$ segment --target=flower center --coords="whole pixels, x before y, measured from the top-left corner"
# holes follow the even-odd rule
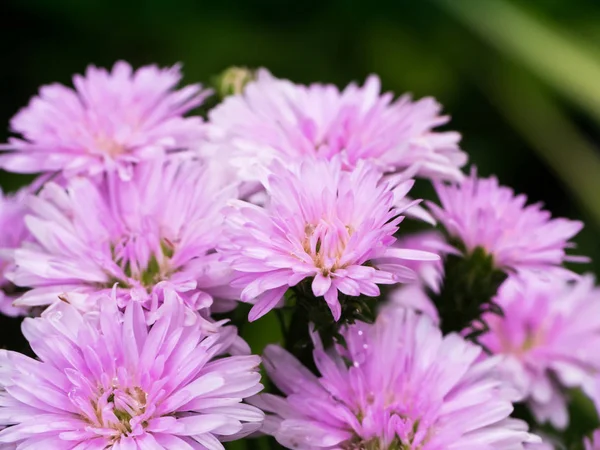
[[[343,257],[348,243],[353,232],[353,228],[338,221],[328,222],[322,219],[317,225],[306,224],[305,229],[305,236],[302,243],[305,252],[311,256],[316,267],[320,269],[325,276],[334,271],[344,266]]]
[[[72,389],[68,395],[71,402],[78,410],[80,418],[90,425],[90,430],[102,436],[106,436],[115,442],[122,436],[138,435],[147,424],[154,408],[147,409],[147,394],[143,389],[137,386],[122,387],[116,377],[108,388],[101,384],[95,394],[87,386],[82,388],[77,387]]]
[[[159,246],[155,248],[142,240],[132,238],[128,238],[112,248],[112,260],[121,268],[123,279],[120,277],[109,281],[110,287],[117,281],[121,287],[132,287],[132,284],[138,284],[146,288],[151,288],[161,281],[167,279],[174,271],[170,261],[174,253],[174,244],[167,239],[161,240]]]
[[[342,445],[344,450],[417,450],[422,447],[414,447],[410,444],[404,444],[396,437],[388,444],[384,443],[381,439],[376,437],[366,440],[356,437]]]
[[[122,390],[118,389],[114,389],[107,399],[108,405],[112,404],[114,417],[117,419],[118,423],[109,419],[107,424],[113,428],[118,429],[121,433],[126,434],[132,432],[132,419],[141,416],[145,413],[147,396],[145,392],[140,387],[133,387],[135,388]]]
[[[103,154],[113,158],[117,156],[126,152],[126,150],[123,145],[116,142],[112,139],[102,135],[95,139],[96,148]]]

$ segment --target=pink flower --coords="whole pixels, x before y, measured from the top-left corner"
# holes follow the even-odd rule
[[[358,323],[347,328],[344,333],[349,349],[338,347],[325,351],[317,341],[313,359],[321,376],[314,375],[289,353],[277,346],[268,346],[262,359],[268,375],[285,397],[263,394],[251,399],[252,403],[267,412],[262,432],[273,435],[282,446],[294,449],[331,449],[394,448],[428,450],[462,450],[523,449],[523,443],[538,440],[527,432],[526,423],[508,418],[512,410],[511,393],[495,375],[496,363],[491,359],[477,361],[482,349],[454,334],[443,337],[440,331],[427,316],[419,315],[407,309],[395,308],[380,314],[374,326]]]
[[[592,439],[586,439],[584,443],[585,447],[585,450],[599,450],[600,448],[600,430],[596,430],[593,434]]]
[[[22,315],[26,312],[25,308],[14,307],[12,303],[18,295],[15,292],[15,286],[5,277],[5,273],[13,263],[13,250],[18,247],[28,238],[29,234],[25,226],[24,218],[26,211],[26,206],[24,200],[29,190],[28,188],[24,188],[14,194],[3,194],[0,188],[0,304],[0,312],[6,315],[14,317]]]
[[[228,237],[218,249],[238,274],[232,285],[242,287],[241,300],[255,304],[248,319],[255,320],[268,312],[279,303],[287,289],[306,279],[312,278],[312,292],[317,297],[323,296],[336,321],[340,318],[341,308],[338,292],[350,296],[365,295],[375,297],[380,295],[378,284],[392,284],[414,278],[414,274],[403,265],[404,260],[436,260],[438,256],[427,252],[392,248],[403,210],[393,206],[394,198],[402,198],[412,186],[412,181],[404,182],[397,186],[382,181],[380,173],[365,162],[359,162],[356,169],[350,172],[344,171],[338,158],[329,161],[309,159],[288,169],[276,163],[265,184],[270,203],[264,208],[240,201],[228,212],[226,231]]]
[[[256,430],[264,418],[262,412],[254,407],[240,402],[261,390],[258,356],[236,356],[214,359],[229,346],[233,334],[204,335],[197,320],[191,324],[185,324],[186,309],[175,298],[168,298],[155,325],[148,328],[140,305],[136,302],[129,302],[124,314],[119,313],[113,301],[105,301],[100,315],[82,315],[70,305],[60,303],[50,308],[39,319],[24,319],[23,331],[39,360],[0,349],[0,444],[18,444],[19,449],[187,449],[223,448],[219,441],[236,439]]]
[[[525,205],[527,200],[525,195],[515,195],[511,189],[500,185],[495,177],[484,179],[477,178],[474,171],[461,185],[436,183],[435,187],[441,203],[440,207],[428,201],[428,205],[435,217],[441,222],[449,236],[469,253],[479,246],[492,256],[498,268],[521,271],[526,270],[568,272],[559,267],[564,261],[584,261],[587,259],[565,256],[565,249],[573,245],[567,241],[580,231],[583,226],[581,222],[560,218],[552,219],[550,213],[542,209],[541,204]]]
[[[243,179],[256,180],[255,165],[267,165],[274,159],[288,160],[313,154],[330,160],[334,156],[342,158],[345,169],[352,169],[360,160],[369,160],[385,172],[396,172],[417,164],[420,176],[458,180],[463,177],[459,168],[466,163],[467,157],[457,146],[461,136],[455,132],[437,132],[433,129],[448,122],[448,116],[439,116],[441,107],[432,97],[413,102],[407,94],[394,102],[392,93],[380,94],[380,80],[375,76],[370,76],[362,88],[352,83],[341,92],[333,85],[314,84],[309,86],[297,85],[289,81],[276,79],[264,68],[257,72],[255,81],[248,84],[242,94],[228,97],[209,113],[213,139],[223,144],[223,151],[232,148],[231,162],[239,168]]]
[[[38,96],[33,98],[28,106],[20,111],[11,121],[11,130],[23,138],[12,138],[4,148],[10,152],[0,156],[0,166],[9,171],[25,173],[60,171],[67,177],[77,174],[95,175],[106,170],[116,169],[124,179],[130,177],[131,163],[155,158],[170,152],[184,149],[193,144],[205,133],[200,117],[184,118],[183,114],[200,105],[210,92],[201,90],[200,85],[191,85],[179,90],[173,90],[181,78],[179,65],[163,70],[154,65],[143,67],[134,72],[129,64],[121,61],[115,64],[111,72],[90,65],[85,76],[75,75],[73,79],[75,90],[59,84],[54,84],[42,87]]]
[[[600,355],[597,350],[600,345],[600,290],[594,287],[593,277],[587,276],[576,282],[569,282],[555,278],[544,280],[531,276],[510,277],[501,287],[495,300],[503,310],[504,317],[493,314],[483,316],[491,330],[479,338],[479,342],[495,354],[505,356],[502,368],[510,381],[520,393],[521,399],[526,401],[539,422],[550,421],[556,428],[565,428],[568,422],[567,400],[565,396],[566,388],[581,387],[588,395],[593,395],[594,379],[600,370]]]
[[[152,294],[157,286],[169,285],[179,293],[189,307],[199,309],[211,306],[214,298],[235,299],[240,294],[229,287],[230,270],[213,250],[221,238],[223,217],[221,211],[227,200],[236,196],[234,186],[223,186],[217,169],[192,160],[162,162],[158,160],[135,166],[131,180],[123,180],[109,173],[98,186],[85,178],[72,178],[66,189],[49,182],[39,195],[29,198],[30,215],[25,218],[34,242],[15,251],[15,269],[6,275],[15,285],[33,288],[18,300],[17,304],[31,306],[48,304],[64,293],[86,293],[111,289],[117,282],[119,304],[122,308],[131,297],[142,302],[147,309],[155,310],[161,298]],[[231,308],[235,303],[228,301],[214,306],[220,310]]]

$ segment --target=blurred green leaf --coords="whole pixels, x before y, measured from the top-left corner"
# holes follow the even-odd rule
[[[492,45],[519,61],[568,98],[583,108],[600,123],[600,58],[583,42],[579,42],[558,26],[534,17],[507,0],[434,0],[439,4]]]

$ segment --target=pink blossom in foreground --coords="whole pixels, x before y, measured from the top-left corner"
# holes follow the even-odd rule
[[[341,92],[333,85],[313,84],[309,86],[297,85],[289,81],[275,78],[266,69],[259,69],[255,81],[248,83],[242,94],[228,97],[209,113],[212,139],[222,143],[223,152],[231,148],[231,162],[240,169],[242,177],[249,180],[256,179],[255,165],[268,165],[274,158],[286,161],[300,157],[317,155],[326,159],[340,156],[346,169],[352,169],[360,160],[368,160],[386,172],[400,171],[417,164],[420,176],[456,180],[463,178],[460,167],[466,163],[467,157],[457,146],[461,136],[455,132],[438,132],[433,129],[448,122],[448,117],[440,115],[441,107],[432,97],[413,102],[407,94],[394,101],[392,92],[381,94],[380,81],[376,75],[370,76],[362,87],[352,83]]]
[[[103,302],[104,307],[100,315],[82,315],[70,305],[61,303],[49,308],[40,319],[25,319],[23,331],[39,360],[0,349],[0,445],[18,444],[18,449],[133,449],[223,449],[219,441],[233,440],[255,431],[263,420],[263,413],[255,407],[241,403],[243,399],[261,391],[258,356],[236,356],[214,359],[229,346],[232,335],[203,335],[199,320],[191,324],[185,324],[186,311],[181,303],[170,297],[161,309],[161,315],[152,327],[148,328],[140,305],[136,302],[129,302],[124,314],[119,313],[114,302]]]
[[[495,177],[485,179],[477,177],[474,171],[461,185],[436,183],[435,187],[442,206],[427,202],[435,218],[439,220],[451,237],[461,242],[469,253],[479,246],[493,257],[497,267],[520,271],[525,270],[567,272],[559,266],[565,261],[583,261],[583,258],[570,257],[565,254],[565,249],[573,245],[568,241],[579,232],[583,226],[582,222],[559,218],[552,219],[550,212],[543,210],[541,204],[526,205],[527,199],[524,195],[515,195],[511,188],[500,186]]]
[[[154,65],[145,66],[134,72],[129,64],[121,61],[115,64],[111,72],[90,65],[85,76],[75,75],[73,79],[74,89],[55,83],[41,88],[38,95],[11,120],[11,130],[23,137],[13,138],[3,148],[9,152],[0,156],[0,167],[13,172],[30,173],[52,171],[61,171],[68,177],[77,174],[92,175],[108,170],[117,169],[122,177],[130,177],[132,163],[156,158],[168,152],[184,149],[195,143],[205,133],[200,117],[183,118],[183,114],[200,105],[210,92],[201,90],[201,85],[191,85],[179,90],[174,89],[181,79],[180,66],[162,69]]]
[[[6,275],[15,285],[33,288],[18,300],[18,305],[46,305],[64,293],[76,292],[84,294],[101,290],[108,291],[117,283],[119,304],[123,307],[130,297],[142,302],[147,309],[154,311],[160,302],[160,296],[151,295],[157,287],[172,286],[193,310],[211,306],[215,297],[221,299],[234,299],[240,294],[229,287],[230,270],[213,250],[221,237],[223,217],[221,211],[227,200],[236,196],[235,186],[223,186],[217,169],[195,161],[172,161],[157,161],[136,166],[131,181],[108,175],[98,186],[85,178],[72,178],[66,189],[49,182],[39,195],[29,198],[30,215],[26,216],[26,224],[35,242],[14,251],[16,267]],[[230,308],[235,304],[229,300],[213,306],[219,310]]]
[[[525,442],[539,440],[528,433],[526,423],[509,418],[512,410],[511,393],[496,376],[496,362],[491,359],[480,361],[481,348],[454,334],[443,337],[440,331],[427,316],[419,315],[408,309],[395,308],[381,314],[373,326],[360,323],[348,327],[344,334],[349,350],[339,347],[326,351],[317,343],[313,358],[321,376],[314,375],[289,353],[277,346],[268,346],[262,359],[269,377],[285,397],[269,394],[262,394],[251,399],[252,403],[267,412],[262,432],[275,436],[280,445],[292,449],[376,449],[463,450],[522,449]]]
[[[600,430],[596,430],[593,434],[592,439],[586,439],[584,443],[585,447],[585,450],[600,450]]]
[[[15,286],[5,277],[5,273],[12,264],[14,249],[18,247],[27,239],[29,234],[25,225],[24,218],[26,211],[26,206],[24,200],[27,195],[28,189],[24,188],[14,194],[5,194],[0,190],[0,313],[10,316],[19,316],[26,312],[25,308],[13,307],[12,302],[19,296],[15,292]]]
[[[594,379],[600,370],[600,355],[598,351],[600,344],[600,290],[594,286],[593,277],[587,276],[576,282],[567,282],[560,279],[544,280],[534,276],[521,277],[510,277],[501,287],[495,300],[502,309],[505,317],[492,314],[483,317],[491,329],[488,333],[479,338],[479,342],[495,354],[505,356],[502,368],[510,381],[520,393],[521,399],[526,401],[539,422],[550,421],[556,428],[565,428],[568,422],[566,388],[579,387],[593,396]]]
[[[404,210],[393,206],[394,198],[402,198],[412,186],[412,180],[396,185],[383,181],[380,173],[363,161],[351,172],[343,171],[339,159],[330,160],[306,160],[299,165],[286,168],[280,165],[275,165],[265,184],[270,203],[264,208],[240,201],[231,208],[227,215],[225,232],[227,237],[218,249],[237,274],[233,285],[243,288],[240,300],[256,304],[248,315],[251,321],[264,315],[278,304],[289,287],[294,286],[306,279],[311,279],[313,296],[324,298],[336,321],[340,318],[341,308],[339,293],[351,296],[365,295],[374,297],[380,295],[379,284],[391,284],[414,279],[414,273],[404,265],[404,260],[437,260],[437,255],[426,252],[392,247]]]

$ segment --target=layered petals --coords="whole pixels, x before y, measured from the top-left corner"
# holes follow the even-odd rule
[[[226,238],[218,250],[236,273],[233,285],[242,288],[241,300],[255,305],[249,317],[253,320],[265,314],[279,303],[288,288],[308,279],[312,294],[326,302],[335,320],[339,320],[342,309],[340,295],[357,296],[361,294],[373,297],[381,295],[378,285],[393,284],[414,279],[415,275],[407,266],[406,261],[440,259],[437,255],[431,252],[393,247],[403,211],[415,203],[410,203],[404,208],[394,207],[395,193],[408,191],[412,185],[411,180],[395,185],[384,179],[378,171],[366,162],[360,162],[354,171],[343,171],[341,160],[324,161],[310,158],[288,168],[276,163],[264,182],[270,201],[264,208],[244,202],[234,202],[227,213],[225,233]]]
[[[236,439],[256,430],[263,421],[263,413],[255,407],[241,403],[244,398],[255,394],[262,389],[258,367],[260,360],[257,356],[233,356],[216,358],[231,346],[235,333],[219,333],[208,335],[202,330],[200,317],[190,323],[184,306],[173,295],[166,300],[154,325],[148,327],[140,304],[130,301],[122,314],[114,301],[103,302],[102,314],[82,314],[70,304],[62,303],[52,306],[40,318],[24,320],[23,331],[39,360],[8,351],[0,350],[0,445],[16,445],[20,448],[76,449],[147,449],[170,448],[204,449],[209,442],[213,448],[222,448],[220,440]]]
[[[352,83],[341,92],[333,85],[313,84],[309,86],[298,85],[289,81],[275,78],[266,69],[259,69],[254,80],[247,84],[241,94],[230,96],[209,113],[210,134],[216,146],[229,154],[229,161],[239,170],[241,177],[247,180],[256,180],[261,167],[268,166],[274,160],[286,161],[308,156],[316,156],[324,159],[341,158],[346,169],[352,169],[362,160],[367,160],[386,172],[396,172],[412,167],[422,176],[438,179],[460,180],[463,176],[459,168],[466,163],[467,157],[457,146],[461,135],[451,131],[441,132],[433,130],[449,121],[448,117],[440,115],[441,107],[432,97],[414,101],[407,94],[394,101],[393,93],[381,93],[380,79],[374,75],[370,76],[362,87]]]
[[[200,85],[190,85],[178,90],[174,89],[182,77],[179,66],[163,69],[154,65],[142,67],[135,72],[127,62],[118,61],[110,71],[92,66],[88,67],[85,76],[75,75],[73,79],[74,89],[56,83],[42,87],[38,95],[11,119],[11,130],[22,137],[11,138],[3,148],[7,152],[0,156],[0,167],[13,172],[28,173],[61,171],[64,176],[94,175],[107,171],[117,171],[124,179],[131,176],[132,164],[163,156],[173,152],[188,149],[204,135],[204,125],[200,117],[183,118],[185,113],[201,104],[210,92],[203,90]]]
[[[369,448],[413,448],[422,450],[471,449],[523,449],[524,443],[539,441],[528,433],[526,424],[509,418],[514,393],[497,375],[496,361],[479,360],[481,349],[456,335],[443,336],[431,320],[408,309],[392,308],[381,313],[374,326],[360,323],[349,326],[343,333],[347,343],[347,349],[340,346],[325,351],[317,341],[313,356],[319,375],[314,374],[300,364],[291,354],[277,346],[270,346],[265,350],[264,365],[268,375],[285,397],[264,394],[251,399],[253,403],[267,412],[263,432],[273,435],[283,447],[298,449]]]

